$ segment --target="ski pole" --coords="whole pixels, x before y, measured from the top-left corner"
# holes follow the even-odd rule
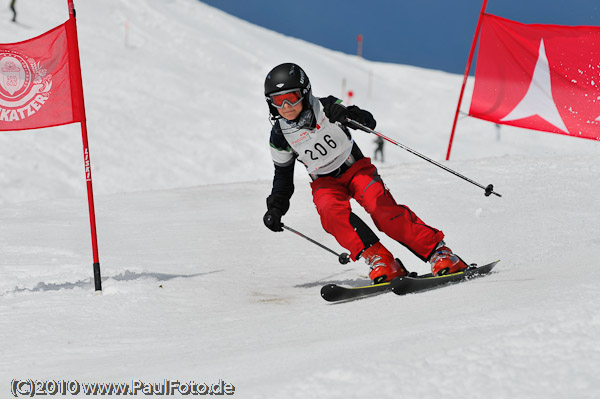
[[[503,196],[493,191],[493,185],[484,186],[451,169],[430,158],[429,158],[410,148],[392,139],[387,137],[381,133],[371,129],[351,119],[347,119],[347,122],[354,127],[368,133],[372,133],[401,148],[433,164],[459,177],[468,182],[481,188],[485,190],[485,196],[489,196],[493,194],[499,197]]]
[[[349,254],[345,253],[343,253],[339,254],[322,244],[314,240],[295,230],[283,224],[282,223],[282,227],[287,230],[294,233],[299,236],[305,239],[339,257],[338,258],[338,259],[341,264],[346,264],[350,262]]]

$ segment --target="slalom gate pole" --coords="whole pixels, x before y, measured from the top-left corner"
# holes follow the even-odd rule
[[[455,115],[452,128],[450,137],[446,156],[446,160],[449,160],[458,119],[460,109],[469,73],[470,73],[471,66],[477,42],[481,28],[481,24],[483,15],[484,15],[488,0],[483,0],[482,7],[479,16],[470,52],[464,74],[463,81],[460,93]]]
[[[287,226],[282,224],[282,227],[287,230],[294,233],[299,236],[309,241],[318,246],[335,255],[338,256],[338,259],[341,264],[346,264],[350,262],[350,259],[348,254],[347,253],[343,253],[339,254],[322,244],[293,229]]]
[[[430,158],[429,158],[410,148],[386,136],[381,133],[371,129],[353,120],[349,119],[348,118],[347,122],[351,126],[368,133],[374,134],[391,143],[443,169],[468,182],[481,188],[485,191],[485,197],[493,194],[499,197],[503,197],[501,195],[493,191],[493,185],[484,186],[451,169]]]
[[[82,116],[81,126],[85,174],[88,198],[88,202],[92,248],[93,266],[94,286],[97,293],[102,293],[102,284],[97,236],[95,210],[94,201],[92,179],[91,167],[85,111],[80,63],[78,38],[77,37],[77,29],[75,28],[72,33],[73,37],[68,39],[69,54],[71,65],[75,66],[72,78],[81,90],[81,107],[80,111]],[[67,0],[69,14],[69,18],[75,20],[76,14],[73,0]]]

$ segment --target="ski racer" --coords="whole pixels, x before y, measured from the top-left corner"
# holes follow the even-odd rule
[[[293,63],[285,63],[275,67],[267,74],[264,85],[264,92],[272,123],[270,138],[270,149],[275,169],[272,190],[266,201],[267,209],[263,221],[269,229],[276,232],[283,231],[281,219],[287,213],[294,190],[294,168],[296,160],[304,165],[312,180],[311,184],[313,200],[325,231],[334,236],[338,243],[349,251],[352,260],[364,259],[370,268],[369,277],[374,284],[388,281],[409,274],[402,264],[384,247],[375,233],[351,210],[350,199],[354,198],[368,213],[379,230],[407,248],[421,260],[430,262],[433,275],[454,273],[466,268],[466,264],[445,245],[443,232],[426,224],[406,206],[397,204],[369,158],[364,156],[346,126],[348,118],[374,130],[376,122],[371,113],[356,106],[342,106],[340,100],[332,96],[321,98],[313,96],[309,78],[301,67]]]

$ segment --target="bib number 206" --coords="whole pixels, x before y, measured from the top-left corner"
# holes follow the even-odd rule
[[[326,156],[328,152],[326,146],[319,142],[313,146],[314,150],[309,149],[305,150],[305,154],[308,154],[312,160],[318,160],[318,153],[322,156]],[[332,139],[330,135],[324,135],[323,139],[325,143],[329,148],[333,149],[337,147],[337,143]]]

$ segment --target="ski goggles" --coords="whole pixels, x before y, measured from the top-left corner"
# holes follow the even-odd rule
[[[291,106],[295,106],[300,103],[303,99],[300,89],[293,89],[291,90],[285,91],[272,94],[269,96],[271,103],[274,107],[281,110],[286,102]]]

